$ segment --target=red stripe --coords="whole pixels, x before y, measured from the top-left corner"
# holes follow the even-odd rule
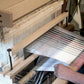
[[[61,36],[56,35],[50,32],[46,33],[50,36],[51,34],[51,36],[56,38],[57,37],[63,40],[73,44],[78,46],[82,48],[84,48],[84,46],[81,45],[74,42],[61,37]]]

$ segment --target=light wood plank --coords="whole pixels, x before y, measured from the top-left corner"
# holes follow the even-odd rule
[[[4,35],[5,39],[10,38],[12,36],[16,36],[16,37],[22,33],[22,32],[27,30],[31,28],[31,26],[35,26],[33,25],[37,24],[43,20],[48,17],[52,14],[58,11],[59,10],[61,10],[61,7],[63,3],[63,1],[58,1],[60,2],[56,2],[52,4],[48,5],[41,9],[40,10],[40,11],[35,12],[37,13],[32,14],[27,17],[24,17],[22,21],[21,19],[20,21],[15,23],[14,27],[12,27],[12,29],[7,30],[9,31],[4,32]],[[32,28],[32,30],[33,30],[33,29]]]
[[[24,84],[29,81],[29,80],[35,76],[36,72],[32,70],[31,71],[17,83],[22,84]]]
[[[7,75],[11,77],[9,78],[12,78],[18,73],[26,67],[39,56],[34,54],[32,55],[22,62],[18,65],[17,64],[17,68],[16,66],[13,70],[6,74]]]
[[[3,74],[4,76],[8,73],[10,72],[10,65],[7,65],[6,64],[6,66],[5,66],[3,67]],[[22,61],[23,63],[23,57],[22,57],[17,60],[13,62],[13,70],[16,66],[17,68],[17,64],[18,66]],[[5,67],[7,66],[8,68],[8,69]]]
[[[7,9],[6,10],[6,11],[10,11],[13,15],[13,20],[15,20],[28,13],[41,6],[50,1],[51,0],[26,0],[22,1],[22,2],[15,5],[14,6]]]
[[[11,25],[13,26],[10,22],[12,22],[13,23],[13,21],[17,20],[19,18],[27,14],[28,13],[40,7],[41,6],[47,3],[47,2],[49,2],[50,0],[18,0],[16,1],[16,0],[12,0],[12,1],[11,0],[7,0],[6,2],[5,1],[1,1],[0,5],[1,5],[1,8],[0,8],[0,16],[2,16],[2,22],[3,22],[3,24],[0,24],[0,26],[11,27]],[[11,21],[9,21],[9,20],[11,16],[10,16],[10,14],[12,14],[12,18]],[[7,16],[8,15],[9,16],[9,18],[5,18],[5,16],[4,15],[6,15]],[[5,21],[7,21],[9,24],[8,24]],[[9,12],[8,14],[6,12]],[[5,18],[5,20],[3,18]],[[3,11],[1,12],[1,11]],[[7,4],[8,3],[8,4]],[[3,5],[2,4],[3,4]],[[5,13],[5,14],[4,13]],[[7,15],[6,14],[7,14]],[[8,14],[9,14],[9,15]],[[1,17],[0,17],[1,18]],[[7,21],[8,20],[8,21]]]
[[[0,10],[3,10],[12,6],[24,0],[0,0]]]
[[[4,6],[6,5],[8,8],[5,8],[4,11],[8,11],[13,14],[13,20],[15,20],[19,18],[22,16],[45,4],[45,3],[49,2],[50,0],[19,0],[19,1],[15,1],[13,0],[13,2],[11,2],[7,5],[4,3],[5,5]],[[8,5],[10,5],[10,7]],[[3,10],[3,9],[0,9]],[[15,4],[15,3],[17,3]],[[10,0],[9,0],[10,1]],[[8,2],[7,2],[8,3]],[[14,3],[13,3],[14,2]]]
[[[19,50],[20,52],[20,50],[28,45],[39,37],[50,29],[61,21],[68,16],[68,13],[64,12],[64,13],[60,15],[51,21],[47,24],[43,26],[43,27],[39,29],[31,35],[29,36],[19,43],[12,48],[12,55],[16,54]]]

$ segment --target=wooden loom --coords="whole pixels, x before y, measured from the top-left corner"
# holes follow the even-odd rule
[[[1,33],[0,40],[1,44],[0,46],[1,50],[5,50],[4,51],[2,55],[7,58],[8,55],[7,50],[9,48],[13,49],[12,50],[12,54],[13,58],[12,59],[14,60],[13,65],[13,69],[14,70],[10,71],[10,66],[6,71],[6,67],[4,67],[4,72],[2,74],[6,76],[6,75],[10,77],[12,79],[14,79],[14,76],[26,67],[34,60],[39,56],[37,55],[32,55],[25,60],[22,59],[22,57],[18,58],[20,59],[16,61],[14,58],[17,56],[21,56],[22,54],[21,50],[35,40],[46,32],[57,24],[64,20],[68,15],[68,13],[67,12],[61,13],[63,2],[63,0],[56,1],[50,0],[42,0],[38,1],[34,0],[16,0],[18,1],[13,0],[9,1],[5,2],[5,3],[2,1],[1,0],[2,4],[0,8],[0,25],[2,30]],[[34,71],[30,71],[28,75],[22,79],[23,81],[31,79],[35,74],[35,72]],[[10,4],[5,4],[8,2],[10,1]],[[28,2],[30,2],[29,4],[28,6]],[[20,80],[19,84],[21,82],[23,84]],[[30,75],[31,73],[32,75],[32,76]],[[4,7],[2,6],[5,5]],[[31,6],[32,5],[34,6]],[[38,10],[35,10],[36,9]],[[32,11],[34,12],[31,12]]]

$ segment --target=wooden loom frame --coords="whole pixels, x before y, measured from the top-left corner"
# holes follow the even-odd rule
[[[63,20],[68,16],[68,13],[64,12],[64,13],[55,18],[54,20],[50,21],[50,22],[39,29],[31,35],[26,38],[22,41],[13,47],[12,48],[12,55],[16,54],[17,52],[28,45],[39,37],[50,29],[57,24]],[[27,59],[24,61],[21,62],[23,63],[18,64],[17,67],[16,67],[11,71],[4,74],[7,75],[11,77],[12,78],[19,72],[28,65],[39,56],[37,55],[33,55],[31,56]],[[30,59],[31,59],[31,60],[30,61]],[[29,61],[29,62],[28,63],[28,61]],[[19,68],[18,69],[18,67],[19,67]]]

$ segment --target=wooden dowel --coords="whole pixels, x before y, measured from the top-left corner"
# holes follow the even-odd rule
[[[32,70],[31,71],[17,83],[22,84],[24,84],[29,81],[29,80],[35,76],[36,72]]]

